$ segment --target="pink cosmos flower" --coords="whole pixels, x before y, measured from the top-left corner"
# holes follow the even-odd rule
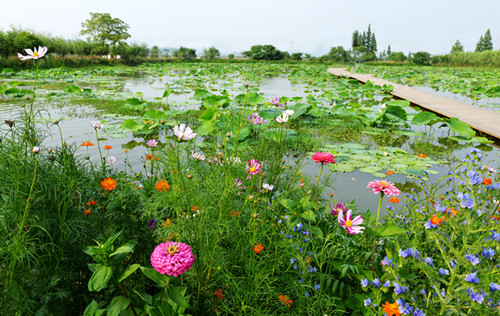
[[[195,259],[190,246],[187,244],[169,241],[169,242],[159,244],[154,250],[151,256],[151,262],[155,270],[162,274],[173,275],[176,277],[188,271],[193,264]]]
[[[335,207],[330,203],[329,205],[331,209],[331,215],[336,215],[341,211],[345,212],[347,209],[346,205],[341,201],[342,202],[337,203]]]
[[[397,196],[401,193],[399,189],[394,186],[391,182],[384,180],[374,180],[368,184],[367,188],[371,188],[369,191],[373,190],[374,193],[377,194],[382,191],[385,194],[389,196]]]
[[[272,104],[277,105],[275,106],[279,106],[283,108],[283,107],[285,103],[280,103],[280,98],[276,97],[271,100]]]
[[[197,134],[193,132],[193,130],[189,127],[187,127],[185,123],[183,123],[179,126],[177,125],[173,127],[173,131],[175,135],[178,139],[179,141],[184,140],[190,140],[196,137],[198,135]]]
[[[251,117],[249,116],[247,116],[247,121],[255,125],[259,125],[263,124],[267,122],[267,120],[265,120],[261,117],[259,115],[257,112],[253,112]]]
[[[246,172],[250,175],[254,175],[259,173],[260,172],[262,167],[261,163],[254,159],[250,160],[248,160],[248,164],[246,168]]]
[[[356,218],[352,219],[352,210],[348,209],[345,218],[344,217],[343,210],[340,210],[338,214],[338,220],[339,224],[347,230],[349,234],[357,234],[362,233],[365,228],[366,227],[358,226],[364,222],[361,215],[358,215]]]
[[[157,147],[158,143],[158,141],[154,139],[149,140],[147,142],[147,146],[152,147]]]
[[[335,157],[330,153],[324,153],[316,152],[312,157],[313,161],[314,159],[316,163],[322,163],[325,165],[328,163],[335,163]]]
[[[28,54],[25,56],[19,53],[18,54],[17,56],[22,60],[34,59],[38,59],[42,57],[47,53],[48,49],[47,47],[43,47],[39,46],[38,49],[38,51],[36,47],[34,47],[34,50],[29,49],[25,49],[25,52]]]

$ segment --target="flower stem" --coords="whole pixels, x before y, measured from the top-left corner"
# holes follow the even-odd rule
[[[377,232],[379,219],[382,202],[384,196],[384,192],[380,192],[381,196],[380,197],[377,214],[375,228],[375,232]],[[376,237],[374,237],[373,245],[372,250],[372,275],[373,279],[375,277],[374,266],[374,258],[376,242]]]
[[[313,200],[313,205],[316,199],[317,194],[319,185],[320,177],[322,173],[322,170],[324,165],[322,162],[321,165],[320,171],[318,175],[317,182],[315,190],[315,194]]]

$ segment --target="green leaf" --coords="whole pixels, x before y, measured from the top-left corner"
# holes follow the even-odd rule
[[[311,235],[315,238],[319,239],[323,239],[324,237],[324,235],[320,227],[316,226],[312,226],[311,229]]]
[[[111,278],[113,274],[113,268],[109,266],[101,266],[95,271],[89,281],[88,286],[88,290],[92,292],[95,291],[99,291],[103,289],[107,284]]]
[[[144,102],[136,98],[130,98],[126,100],[125,103],[132,106],[138,106],[144,103]]]
[[[127,243],[117,248],[114,252],[109,255],[109,258],[116,262],[116,261],[120,261],[129,254],[133,252],[134,250],[134,244],[132,243]]]
[[[190,306],[188,300],[184,297],[183,293],[182,293],[184,289],[182,289],[176,286],[170,286],[167,290],[167,294],[169,298],[179,306],[183,308],[189,308]]]
[[[450,118],[446,123],[446,124],[453,132],[458,133],[462,136],[469,138],[470,138],[474,137],[475,133],[475,131],[466,123],[462,121],[457,118]]]
[[[257,105],[257,104],[265,102],[266,100],[264,97],[259,94],[255,92],[252,92],[248,94],[247,103],[250,105]]]
[[[165,114],[163,111],[155,110],[150,110],[146,112],[143,114],[144,118],[155,120],[162,120],[166,119],[166,115]]]
[[[74,85],[71,85],[66,87],[65,86],[64,91],[67,93],[78,93],[82,92],[80,88],[78,86]]]
[[[138,123],[133,119],[127,119],[122,122],[120,126],[125,129],[127,129],[133,131],[137,129]]]
[[[407,114],[405,110],[402,107],[398,106],[391,105],[387,105],[385,113],[386,115],[390,115],[396,118],[402,120],[400,121],[406,122],[407,118]]]
[[[213,95],[212,93],[206,90],[202,89],[198,90],[197,89],[192,97],[191,97],[192,99],[201,100],[209,96]]]
[[[364,233],[371,236],[377,237],[381,237],[380,233],[379,232],[375,232],[375,231],[368,227],[365,227]]]
[[[162,287],[164,287],[168,284],[169,276],[165,274],[165,275],[158,272],[152,268],[148,268],[141,266],[140,268],[144,275]]]
[[[401,228],[395,225],[386,225],[379,228],[381,229],[377,232],[381,235],[379,236],[386,237],[396,235],[402,233],[407,232],[407,230]]]
[[[431,112],[426,111],[422,111],[414,116],[412,120],[412,123],[416,125],[424,125],[422,124],[428,125],[432,125],[442,120],[435,114]]]
[[[107,316],[116,316],[120,315],[121,312],[127,309],[130,304],[131,300],[130,298],[127,298],[123,296],[115,296],[111,301],[107,309]]]
[[[93,301],[88,305],[84,311],[83,316],[94,316],[98,309],[99,309],[99,305],[95,300],[91,300]]]
[[[404,107],[408,107],[410,104],[410,102],[406,100],[393,100],[391,101],[386,103],[386,106],[391,106]]]
[[[174,90],[166,89],[163,94],[162,97],[163,98],[168,98],[171,94],[173,91]]]
[[[117,280],[118,283],[122,282],[124,280],[136,271],[140,266],[140,264],[134,264],[132,265],[127,267],[120,277]]]
[[[283,207],[289,211],[293,211],[297,207],[297,203],[293,200],[289,199],[280,199],[279,202]]]
[[[142,300],[148,304],[152,305],[153,303],[153,297],[150,295],[146,293],[139,293],[137,290],[133,289],[133,290]]]
[[[308,108],[312,105],[305,103],[295,103],[297,104],[292,104],[287,106],[287,109],[290,109],[294,111],[294,113],[290,118],[291,120],[295,120],[296,119],[302,115],[307,112]]]
[[[313,210],[308,210],[304,212],[301,215],[301,217],[307,220],[309,220],[315,222],[315,214]]]

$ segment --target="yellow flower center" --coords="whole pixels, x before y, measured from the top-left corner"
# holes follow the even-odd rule
[[[36,52],[34,52],[33,55],[33,57],[37,57],[40,55]]]
[[[175,245],[170,245],[168,248],[168,252],[170,255],[174,255],[178,250],[178,247]]]
[[[255,172],[256,170],[256,168],[252,166],[252,167],[249,168],[250,173],[251,172]]]
[[[351,220],[347,220],[345,223],[345,226],[350,227],[352,226],[352,221]]]

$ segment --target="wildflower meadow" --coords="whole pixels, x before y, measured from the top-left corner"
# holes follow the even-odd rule
[[[194,89],[192,96],[199,108],[185,110],[136,98],[123,104],[120,129],[110,121],[116,117],[102,110],[95,119],[84,118],[89,132],[70,139],[61,130],[62,120],[45,120],[42,104],[52,97],[66,100],[64,96],[36,94],[40,85],[48,85],[37,64],[51,48],[39,47],[18,55],[21,61],[32,64],[30,92],[22,92],[16,114],[6,120],[1,130],[0,155],[0,308],[5,315],[395,315],[497,315],[500,310],[500,179],[497,166],[484,163],[488,153],[470,145],[461,160],[451,162],[432,151],[430,133],[396,132],[399,126],[408,127],[407,113],[429,128],[437,121],[450,131],[454,144],[489,143],[454,121],[412,112],[402,100],[391,100],[382,87],[361,87],[345,81],[335,82],[343,91],[316,97],[264,97],[254,83],[236,81],[238,94],[222,89]],[[347,183],[332,187],[333,179],[358,167],[370,178],[362,183],[351,201],[341,197],[348,190]],[[112,132],[132,135],[135,148],[110,143]],[[379,143],[372,149],[349,143],[348,138],[375,136]],[[329,76],[323,70],[307,65],[292,69],[293,76],[307,72],[313,76]],[[393,142],[419,134],[407,152]],[[72,103],[88,90],[68,87]],[[366,196],[378,201],[362,208],[356,201]],[[159,100],[167,100],[176,88],[172,85]],[[93,103],[108,92],[88,97]],[[438,164],[446,167],[436,171],[431,168]],[[470,138],[455,134],[465,131]],[[111,102],[118,102],[117,92]]]

